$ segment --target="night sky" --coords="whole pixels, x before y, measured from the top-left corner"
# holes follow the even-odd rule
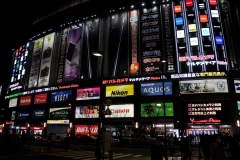
[[[17,49],[21,45],[27,43],[30,37],[31,33],[31,23],[32,25],[34,15],[38,12],[41,5],[37,7],[37,1],[28,0],[13,1],[9,0],[5,1],[1,2],[3,3],[0,16],[1,16],[1,26],[2,34],[1,46],[2,50],[1,51],[1,60],[0,64],[1,70],[0,84],[4,85],[8,82],[9,78],[8,78],[10,71],[11,62],[12,54],[12,49]],[[44,1],[38,1],[39,2],[43,2],[47,0],[42,0]]]

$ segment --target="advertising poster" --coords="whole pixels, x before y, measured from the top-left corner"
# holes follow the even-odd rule
[[[142,83],[141,86],[141,96],[155,96],[164,95],[162,94],[167,95],[171,95],[172,93],[172,82],[164,82],[164,83],[163,85],[163,82],[158,82],[156,83]],[[162,86],[164,85],[164,87]]]
[[[211,102],[205,103],[199,102],[197,103],[189,103],[188,106],[188,115],[193,116],[212,116],[210,117],[215,116],[221,116],[222,109],[222,105],[223,106],[221,102]]]
[[[70,117],[71,111],[71,107],[63,107],[61,108],[50,108],[49,115],[49,119],[60,119],[58,120],[65,119],[69,119]]]
[[[37,109],[33,110],[33,114],[32,117],[34,119],[44,119],[45,117],[45,109]]]
[[[80,26],[80,27],[69,30],[67,38],[67,42],[65,58],[64,78],[64,82],[76,81],[79,77],[79,59],[81,48],[80,42],[82,35],[82,26]]]
[[[234,80],[235,89],[236,93],[240,93],[240,80]]]
[[[43,50],[41,60],[40,72],[39,77],[38,87],[48,86],[49,84],[49,80],[51,68],[51,60],[53,52],[53,47],[55,35],[55,33],[51,33],[51,34],[45,36],[44,39]]]
[[[134,95],[134,86],[133,84],[130,84],[126,85],[118,85],[110,86],[106,86],[106,97],[119,97],[130,96]]]
[[[237,101],[238,110],[239,116],[240,114],[240,101]]]
[[[131,43],[132,42],[127,39],[131,38],[133,38],[128,36],[132,33],[128,30],[129,26],[128,20],[129,20],[127,11],[122,11],[120,12],[115,12],[111,14],[111,17],[115,17],[110,19],[109,21],[111,29],[109,33],[109,45],[108,43],[109,48],[108,52],[111,53],[108,56],[110,62],[108,68],[106,69],[110,70],[107,72],[114,77],[122,76],[124,75],[128,75],[129,66],[129,62],[127,62],[131,59],[130,56],[132,56],[125,53],[127,53],[131,54],[131,50],[129,50]]]
[[[162,71],[161,64],[162,51],[161,50],[162,48],[161,35],[160,35],[162,27],[160,27],[161,23],[159,8],[155,6],[150,7],[152,8],[144,8],[140,9],[140,31],[141,39],[140,37],[141,49],[140,51],[141,55],[141,71],[142,75],[159,73]]]
[[[47,93],[43,93],[41,94],[35,94],[34,100],[34,104],[43,104],[47,103]]]
[[[129,14],[130,16],[130,48],[131,48],[130,53],[129,60],[130,58],[130,66],[129,71],[130,75],[138,75],[139,73],[139,63],[138,58],[139,60],[138,47],[138,33],[139,29],[138,22],[138,10],[131,10]]]
[[[40,39],[35,40],[34,45],[33,53],[32,57],[30,74],[29,79],[28,88],[30,88],[37,87],[38,85],[38,81],[39,73],[40,63],[42,54],[43,38],[38,38]]]
[[[75,125],[75,135],[90,135],[94,136],[98,135],[98,126],[96,125]]]
[[[19,111],[18,118],[18,120],[27,120],[29,117],[29,111]]]
[[[110,109],[112,114],[110,115],[105,115],[105,118],[123,118],[134,117],[134,104],[123,104],[121,105],[112,105],[108,108]],[[107,109],[106,105],[105,107],[105,111]]]
[[[179,83],[180,89],[180,93],[183,94],[193,94],[210,93],[228,93],[228,84],[226,79],[206,79],[204,80],[198,80],[184,81],[180,81]]]
[[[18,106],[17,105],[18,98],[12,98],[14,99],[10,99],[9,102],[9,108],[14,107]]]
[[[47,124],[69,124],[69,120],[47,120]]]
[[[91,105],[87,106],[76,106],[75,114],[75,118],[98,118],[99,116],[99,106],[97,105]]]
[[[22,96],[24,97],[20,97],[19,107],[20,106],[32,105],[31,104],[31,96]]]
[[[100,99],[100,87],[95,87],[93,88],[89,88],[77,89],[77,95],[76,100],[87,100],[96,99]]]
[[[164,104],[162,103],[150,103],[146,104],[141,104],[141,117],[164,117]],[[173,103],[171,102],[166,102],[165,105],[165,114],[167,117],[171,116],[175,116],[174,115]]]
[[[65,90],[67,91],[56,92],[52,92],[51,95],[51,102],[71,102],[72,98],[72,91],[70,90]]]
[[[12,111],[11,118],[11,119],[13,122],[16,118],[16,111]]]

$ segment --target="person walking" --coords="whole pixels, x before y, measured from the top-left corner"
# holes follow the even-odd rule
[[[222,144],[221,143],[221,139],[220,135],[216,135],[214,138],[214,141],[211,145],[210,150],[210,154],[211,160],[225,160],[227,159],[224,152],[224,148]]]
[[[157,137],[156,140],[155,144],[152,145],[151,150],[151,160],[163,160],[163,158],[164,156],[165,160],[168,160],[167,153],[167,151],[160,142],[160,137]]]
[[[68,133],[64,139],[64,144],[65,152],[67,152],[69,148],[69,144],[70,138]]]
[[[172,159],[174,154],[175,153],[174,142],[174,140],[172,134],[169,139],[169,150],[171,154]]]
[[[51,150],[51,145],[52,137],[52,133],[49,133],[47,139],[48,146],[48,150]]]

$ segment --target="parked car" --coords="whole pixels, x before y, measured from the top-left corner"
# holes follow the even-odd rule
[[[120,142],[119,139],[113,138],[111,138],[111,142],[112,144],[115,143],[119,143]]]

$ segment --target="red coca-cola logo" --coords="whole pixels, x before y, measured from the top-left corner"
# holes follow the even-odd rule
[[[83,135],[97,135],[98,133],[98,126],[96,125],[76,125],[75,128],[75,135],[80,135],[78,134]]]

